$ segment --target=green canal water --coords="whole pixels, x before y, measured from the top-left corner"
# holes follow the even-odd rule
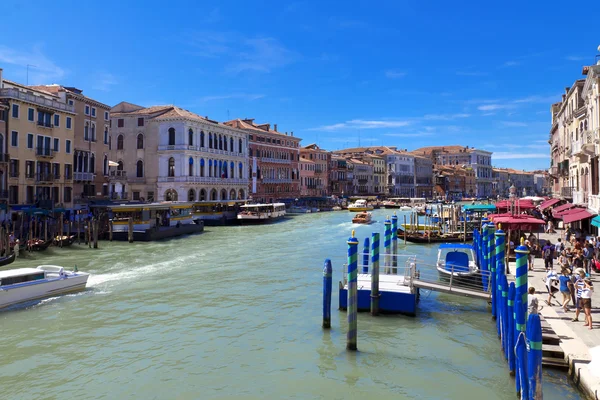
[[[331,258],[334,266],[334,288],[341,276],[347,240],[353,227],[361,241],[374,230],[383,233],[384,209],[373,212],[377,222],[369,226],[352,226],[350,212],[324,213],[292,217],[273,225],[207,228],[205,234],[155,243],[101,242],[98,250],[76,245],[68,249],[50,249],[44,254],[29,255],[9,267],[19,268],[44,263],[78,267],[93,274],[85,292],[0,311],[0,399],[227,399],[231,398],[360,399],[414,398],[425,399],[515,399],[514,379],[510,378],[487,306],[480,301],[433,293],[422,295],[417,317],[359,315],[359,353],[345,352],[346,313],[337,312],[337,293],[333,294],[332,331],[321,330],[322,272],[324,258]],[[544,399],[580,399],[561,372],[544,372]],[[435,260],[436,247],[409,245],[403,251],[431,261]]]

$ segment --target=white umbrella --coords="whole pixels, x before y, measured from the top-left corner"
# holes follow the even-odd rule
[[[111,167],[116,167],[120,165],[116,162],[112,161],[108,161],[108,166]]]

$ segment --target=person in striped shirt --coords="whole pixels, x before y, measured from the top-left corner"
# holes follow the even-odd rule
[[[576,281],[575,283],[576,295],[576,312],[575,316],[572,320],[572,322],[577,322],[582,307],[581,304],[581,299],[582,291],[585,289],[586,285],[584,279],[586,278],[586,274],[585,271],[581,270],[579,272],[579,277]]]

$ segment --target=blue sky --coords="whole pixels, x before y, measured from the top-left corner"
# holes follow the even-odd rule
[[[550,107],[574,80],[581,78],[581,66],[593,63],[600,40],[597,29],[585,16],[598,15],[600,3],[589,2],[578,8],[558,1],[500,2],[391,1],[387,2],[245,1],[196,2],[120,1],[86,2],[54,1],[50,12],[46,2],[9,0],[2,7],[2,24],[5,34],[0,36],[0,63],[5,78],[25,83],[29,63],[29,84],[58,83],[80,87],[86,94],[112,106],[124,100],[142,105],[175,104],[212,119],[255,118],[257,122],[277,123],[280,132],[292,131],[307,144],[315,142],[329,150],[360,145],[387,145],[410,149],[431,145],[463,144],[494,151],[493,162],[497,166],[532,169],[548,167]],[[46,12],[31,12],[41,6]]]

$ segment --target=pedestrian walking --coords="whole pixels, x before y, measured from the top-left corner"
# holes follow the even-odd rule
[[[544,258],[545,266],[546,271],[553,269],[553,265],[554,247],[550,241],[548,240],[544,246],[542,250],[543,258]]]
[[[578,318],[582,307],[581,298],[582,293],[585,286],[585,272],[583,269],[579,269],[579,277],[575,283],[576,303],[576,312],[575,316],[572,320],[572,322],[579,322]],[[591,305],[591,299],[590,302]]]
[[[571,282],[570,276],[571,272],[568,268],[562,268],[562,274],[559,278],[559,288],[562,295],[562,306],[564,311],[569,312],[568,305],[571,300],[571,292],[569,286]]]

